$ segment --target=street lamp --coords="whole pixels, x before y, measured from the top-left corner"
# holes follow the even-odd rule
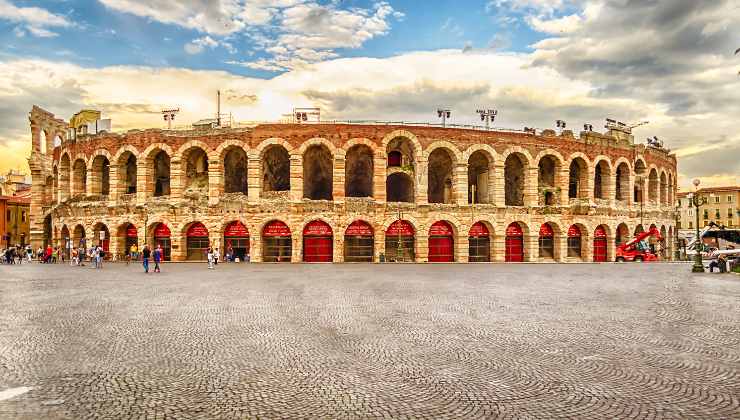
[[[497,116],[498,111],[494,109],[487,109],[485,110],[479,109],[475,111],[480,115],[482,122],[483,120],[486,124],[487,131],[490,127],[490,123],[494,121],[496,116]]]
[[[451,116],[451,110],[447,109],[437,109],[438,117],[442,119],[442,123],[444,128],[446,125],[446,119],[450,118]]]
[[[700,179],[694,179],[693,184],[695,187],[695,192],[689,194],[688,198],[690,203],[694,206],[696,215],[695,214],[696,230],[696,249],[693,268],[692,266],[692,272],[697,273],[703,273],[705,270],[702,261],[701,249],[703,246],[702,238],[700,237],[699,220],[699,213],[700,207],[708,202],[707,197],[699,195],[697,189],[700,183]]]

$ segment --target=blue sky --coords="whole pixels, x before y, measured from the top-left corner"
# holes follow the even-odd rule
[[[180,106],[182,124],[213,115],[216,89],[223,92],[224,109],[240,121],[274,121],[296,106],[320,106],[323,118],[436,122],[436,106],[453,108],[452,123],[477,124],[476,108],[498,108],[496,127],[552,129],[556,119],[564,119],[575,130],[587,123],[600,130],[606,117],[629,122],[650,121],[634,131],[636,143],[655,135],[680,156],[679,181],[687,187],[693,177],[702,177],[705,185],[740,183],[740,86],[737,26],[740,16],[737,0],[485,0],[423,2],[403,0],[0,0],[0,170],[24,167],[29,148],[27,112],[35,103],[66,120],[80,108],[97,108],[114,121],[114,130],[162,126],[159,109]]]

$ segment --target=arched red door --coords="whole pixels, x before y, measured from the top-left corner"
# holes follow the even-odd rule
[[[207,259],[207,251],[210,245],[208,229],[200,222],[194,222],[188,229],[186,235],[187,246],[186,247],[187,251],[186,258],[191,261],[202,261]]]
[[[554,231],[549,223],[545,223],[540,227],[539,234],[539,258],[547,258],[551,259],[554,258]]]
[[[292,254],[292,238],[290,229],[283,221],[274,220],[265,226],[262,233],[263,251],[263,262],[291,262]]]
[[[481,222],[476,222],[471,228],[469,232],[469,262],[490,262],[490,233],[485,224]]]
[[[576,225],[572,225],[568,230],[567,235],[567,247],[568,257],[577,258],[582,258],[582,240],[581,232],[580,228]]]
[[[505,247],[505,262],[524,262],[524,251],[523,232],[520,225],[515,222],[508,226],[506,230]]]
[[[345,232],[344,243],[344,262],[373,262],[374,250],[374,235],[373,228],[366,222],[358,220],[349,225]]]
[[[442,221],[438,221],[431,226],[429,234],[429,253],[428,258],[429,262],[454,262],[454,248],[453,231],[450,225],[446,222]]]
[[[247,256],[250,252],[250,241],[249,232],[246,226],[239,221],[233,221],[226,226],[224,230],[224,244],[225,248],[223,252],[231,251],[230,253],[234,262],[237,258],[241,261],[245,261]]]
[[[138,233],[137,229],[134,224],[130,224],[126,227],[125,236],[125,246],[124,253],[129,253],[133,245],[138,245]]]
[[[332,262],[333,258],[333,239],[331,227],[326,223],[319,220],[315,220],[306,225],[303,232],[303,258],[304,262]]]
[[[606,231],[602,225],[596,228],[594,233],[593,250],[594,258],[594,262],[607,262],[607,236]]]
[[[154,244],[152,250],[153,251],[157,246],[161,246],[163,253],[163,260],[168,262],[171,258],[171,234],[170,230],[167,225],[163,223],[159,223],[154,230]]]

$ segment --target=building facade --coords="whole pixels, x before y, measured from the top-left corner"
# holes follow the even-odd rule
[[[407,125],[323,123],[301,124],[266,124],[241,128],[212,128],[184,131],[151,129],[65,138],[68,124],[36,106],[29,114],[33,144],[30,162],[33,177],[32,238],[35,244],[50,242],[61,245],[100,242],[114,254],[122,254],[132,243],[161,245],[171,260],[200,259],[209,244],[258,262],[367,261],[613,261],[616,243],[628,240],[636,232],[655,226],[673,246],[676,158],[664,149],[635,145],[631,134],[622,131],[563,133],[545,130],[541,133]]]
[[[16,196],[4,196],[0,195],[0,213],[2,216],[2,221],[0,221],[0,248],[19,245],[25,246],[30,240],[30,195],[22,193]]]

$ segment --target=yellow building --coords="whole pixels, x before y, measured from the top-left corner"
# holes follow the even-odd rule
[[[0,247],[29,244],[30,238],[30,190],[27,190],[16,196],[0,196],[0,210],[2,213],[2,220],[0,223]]]
[[[726,187],[703,188],[696,191],[700,196],[707,198],[707,203],[700,207],[699,222],[699,228],[707,226],[711,222],[727,227],[736,227],[740,226],[740,192],[740,186]],[[677,196],[677,205],[679,209],[679,218],[677,226],[679,230],[691,230],[696,228],[695,224],[696,220],[695,209],[688,199],[688,193],[679,193]]]

